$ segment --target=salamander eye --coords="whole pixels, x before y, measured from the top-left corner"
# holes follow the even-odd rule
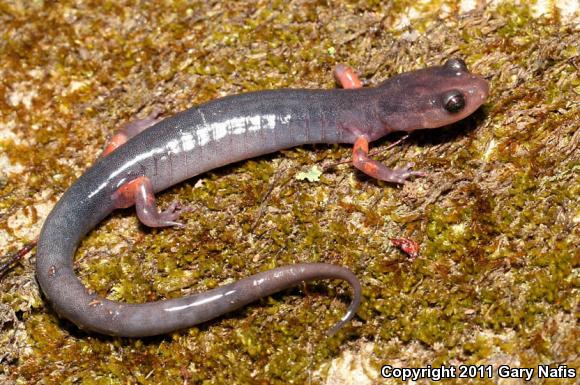
[[[465,106],[465,101],[464,97],[462,93],[456,90],[452,90],[443,95],[443,105],[445,109],[449,112],[454,113],[461,111]]]
[[[445,67],[449,68],[453,70],[466,71],[468,71],[466,63],[461,59],[459,58],[451,58],[453,59],[449,59],[445,64]]]

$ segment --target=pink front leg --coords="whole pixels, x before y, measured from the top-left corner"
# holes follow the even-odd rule
[[[352,161],[354,166],[364,173],[376,179],[394,183],[403,184],[410,176],[425,176],[425,172],[415,171],[411,171],[409,166],[401,169],[393,169],[389,168],[383,164],[368,157],[369,147],[369,143],[368,138],[364,135],[359,135],[353,146]],[[342,64],[340,64],[335,67],[334,73],[336,80],[346,89],[354,89],[362,87],[362,83],[356,73],[352,68]]]

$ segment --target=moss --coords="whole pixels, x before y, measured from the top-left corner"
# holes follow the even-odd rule
[[[18,383],[200,383],[324,383],[328,362],[361,341],[374,341],[374,366],[397,359],[415,366],[455,362],[488,364],[505,358],[524,366],[563,361],[577,368],[574,318],[577,307],[576,202],[578,194],[577,155],[578,31],[562,23],[558,16],[533,19],[528,7],[508,3],[457,17],[457,2],[367,1],[323,2],[173,2],[159,6],[127,3],[39,2],[25,8],[11,2],[1,3],[0,125],[16,135],[0,137],[0,156],[25,169],[23,173],[0,172],[0,226],[12,244],[23,239],[10,217],[23,212],[33,230],[45,216],[36,208],[53,201],[94,161],[107,136],[122,123],[159,106],[171,113],[226,94],[268,88],[334,86],[330,70],[337,62],[348,62],[374,83],[399,72],[442,62],[452,54],[464,57],[473,71],[491,76],[492,94],[482,110],[457,126],[418,133],[396,148],[375,156],[392,167],[412,161],[431,175],[398,188],[365,178],[347,165],[325,166],[348,159],[351,150],[342,146],[307,146],[221,168],[175,187],[160,196],[162,207],[177,199],[195,209],[183,215],[185,229],[150,230],[140,226],[130,209],[113,214],[82,242],[75,265],[82,280],[92,289],[107,297],[134,303],[188,295],[283,264],[318,261],[346,265],[362,279],[365,298],[355,320],[330,339],[324,334],[342,315],[351,296],[343,282],[314,282],[271,296],[228,316],[167,336],[137,340],[103,337],[84,333],[57,317],[40,297],[31,277],[34,267],[27,262],[0,281],[0,299],[17,311],[18,319],[10,324],[22,336],[5,347],[22,352],[2,367],[0,374]],[[421,257],[412,262],[390,245],[389,237],[410,237],[421,244]],[[424,16],[405,29],[393,27],[412,5]],[[298,180],[296,176],[315,165],[325,170],[317,183]],[[442,5],[450,11],[442,24],[439,16]]]

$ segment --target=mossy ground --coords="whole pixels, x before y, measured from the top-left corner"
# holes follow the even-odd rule
[[[169,114],[223,95],[258,89],[292,87],[333,88],[331,70],[337,62],[349,63],[372,83],[403,71],[441,63],[451,56],[462,56],[473,71],[491,77],[491,94],[485,106],[471,118],[449,128],[416,133],[401,145],[375,157],[391,165],[413,162],[430,175],[399,188],[366,178],[346,164],[328,168],[317,183],[295,179],[298,172],[348,159],[347,146],[312,146],[290,150],[223,168],[175,187],[160,196],[163,205],[177,198],[196,210],[184,215],[185,229],[150,230],[139,226],[131,209],[114,214],[86,238],[77,254],[78,273],[89,287],[110,298],[135,302],[186,295],[283,264],[321,261],[348,266],[361,278],[365,297],[356,319],[331,339],[324,332],[342,316],[349,298],[348,288],[339,282],[318,282],[286,291],[214,321],[163,337],[142,339],[109,338],[84,333],[57,317],[40,294],[34,278],[34,254],[0,281],[0,380],[4,383],[168,384],[173,383],[325,383],[330,362],[347,349],[356,353],[361,345],[371,343],[370,367],[396,362],[408,367],[448,363],[511,364],[519,367],[558,362],[578,369],[578,206],[579,78],[578,25],[565,24],[557,15],[534,19],[527,8],[502,5],[458,16],[455,1],[441,1],[420,11],[425,15],[406,29],[392,28],[410,2],[351,1],[338,3],[300,0],[214,3],[202,2],[0,2],[0,220],[2,248],[15,249],[38,233],[44,216],[65,189],[95,160],[107,137],[121,124],[160,106]],[[421,257],[412,262],[390,245],[389,237],[410,237],[422,245]],[[448,5],[448,15],[438,18],[439,3]],[[374,146],[385,148],[395,135]]]

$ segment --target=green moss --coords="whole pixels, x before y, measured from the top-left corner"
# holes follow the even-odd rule
[[[184,229],[151,230],[140,227],[131,209],[113,214],[83,241],[75,263],[80,277],[90,288],[110,298],[135,303],[187,295],[284,264],[320,261],[348,266],[362,279],[364,299],[356,320],[330,339],[324,333],[343,315],[351,294],[342,282],[315,282],[271,296],[228,316],[164,337],[132,340],[87,335],[56,316],[31,283],[32,264],[25,264],[1,281],[0,298],[18,312],[23,337],[5,348],[22,352],[0,370],[0,374],[19,383],[49,382],[98,384],[137,383],[323,383],[327,372],[315,373],[344,351],[364,341],[375,342],[372,363],[378,367],[397,358],[414,366],[455,362],[488,364],[506,356],[526,367],[543,362],[573,362],[577,346],[573,320],[578,305],[576,235],[578,183],[577,150],[578,32],[555,17],[533,19],[528,7],[507,3],[456,18],[457,2],[439,1],[423,5],[406,1],[290,2],[229,2],[216,5],[177,1],[162,7],[111,2],[100,4],[34,2],[34,8],[22,8],[10,2],[2,4],[1,45],[0,123],[17,136],[0,138],[1,156],[26,170],[18,174],[0,173],[0,227],[15,244],[21,237],[8,218],[23,211],[33,224],[41,220],[35,205],[54,201],[94,161],[107,136],[119,125],[160,105],[168,114],[226,94],[268,88],[295,87],[333,87],[331,69],[337,62],[348,62],[374,83],[402,71],[442,62],[451,54],[464,57],[474,71],[491,77],[491,94],[483,110],[454,127],[416,133],[402,145],[374,157],[394,167],[412,161],[431,174],[400,189],[367,179],[348,165],[325,166],[348,159],[351,150],[342,146],[308,146],[228,166],[175,187],[160,196],[162,208],[177,198],[195,209],[183,215]],[[412,262],[390,244],[389,238],[405,236],[421,243],[421,257]],[[402,31],[393,26],[412,5],[424,16]],[[318,182],[297,181],[296,174],[316,165],[325,170]],[[443,24],[439,17],[443,4],[451,10]],[[429,32],[415,38],[410,31]]]

